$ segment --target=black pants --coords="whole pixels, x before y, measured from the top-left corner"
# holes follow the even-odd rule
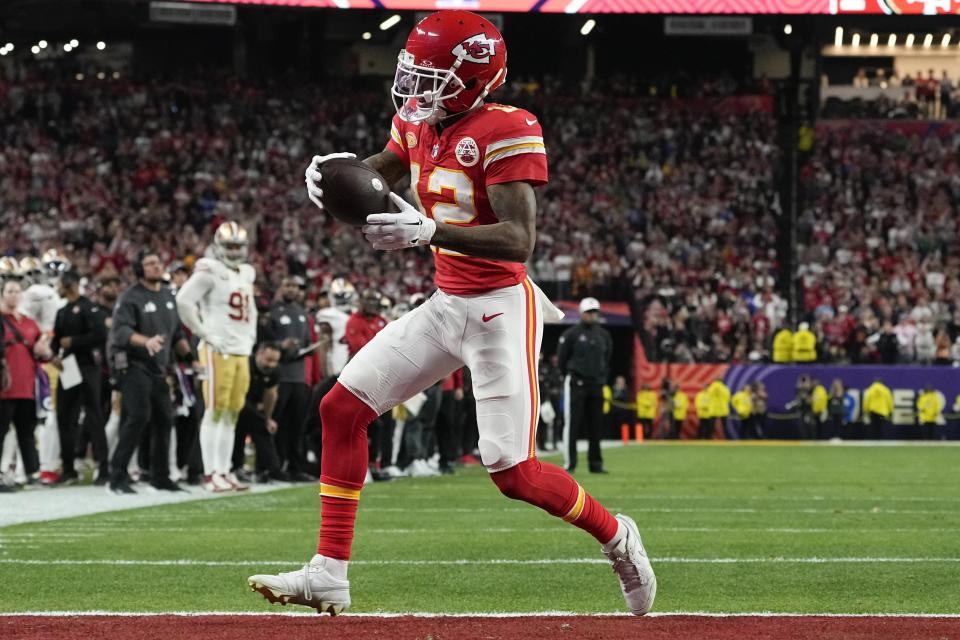
[[[232,459],[233,468],[242,468],[244,459],[244,442],[248,434],[252,438],[256,452],[256,472],[267,471],[274,475],[281,471],[280,461],[272,435],[267,429],[265,416],[261,413],[245,407],[240,413],[237,421]]]
[[[28,476],[39,471],[38,455],[34,436],[34,432],[37,422],[37,407],[35,399],[5,399],[0,401],[0,455],[2,455],[3,440],[12,421],[15,428],[18,444],[24,464],[24,471]]]
[[[176,463],[179,468],[186,466],[188,470],[188,477],[198,478],[203,475],[202,457],[199,444],[199,426],[204,408],[199,394],[196,394],[197,402],[191,407],[186,415],[177,415],[175,419],[176,439]]]
[[[278,430],[276,436],[277,450],[281,463],[285,463],[288,473],[297,473],[305,470],[306,461],[305,457],[303,432],[304,426],[304,418],[310,398],[310,389],[304,382],[279,382],[278,401],[273,413],[273,419],[278,423]],[[314,473],[320,470],[314,469]]]
[[[588,455],[588,462],[591,472],[603,469],[603,464],[600,446],[600,438],[603,422],[603,400],[602,387],[588,384],[570,376],[568,388],[569,418],[566,427],[567,465],[568,469],[575,469],[577,465],[577,440],[581,437],[587,437],[589,442]]]
[[[414,460],[431,458],[433,454],[433,433],[441,406],[442,389],[438,384],[425,390],[427,398],[422,405],[418,414],[408,420],[404,426],[403,437],[403,455],[398,457],[398,466],[405,467]]]
[[[64,476],[75,475],[74,460],[77,454],[76,443],[79,432],[79,420],[81,407],[85,411],[84,426],[89,434],[94,456],[100,466],[104,478],[108,472],[108,451],[104,428],[105,424],[101,409],[101,372],[99,367],[90,367],[80,368],[82,382],[70,389],[63,389],[62,381],[58,384],[56,409]]]
[[[714,434],[715,426],[715,418],[710,418],[702,417],[699,418],[698,439],[712,439]]]
[[[127,468],[135,448],[139,445],[144,434],[149,434],[150,452],[150,477],[152,483],[157,484],[169,478],[169,456],[170,434],[174,422],[169,387],[164,377],[150,375],[137,367],[133,366],[118,375],[118,387],[121,393],[121,420],[118,443],[110,463],[112,484],[128,481]]]
[[[448,467],[457,462],[462,455],[462,429],[460,419],[460,407],[455,398],[455,391],[451,390],[442,391],[440,406],[435,428],[437,443],[440,456],[439,463],[441,467]]]

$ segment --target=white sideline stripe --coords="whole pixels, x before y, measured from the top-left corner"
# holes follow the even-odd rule
[[[643,532],[694,533],[781,533],[794,534],[827,533],[831,534],[888,533],[947,533],[960,531],[960,527],[924,528],[816,528],[780,527],[761,528],[749,527],[653,527],[644,527]],[[39,539],[60,540],[82,539],[108,536],[118,533],[142,533],[145,528],[125,527],[85,527],[83,532],[51,532],[0,533],[0,541],[11,541]],[[292,533],[299,534],[315,532],[315,527],[305,528],[277,528],[229,527],[219,528],[157,527],[149,526],[149,532],[172,533],[235,533],[239,532],[256,533]],[[576,528],[556,526],[552,527],[532,527],[472,528],[467,530],[470,534],[485,533],[579,533]],[[463,533],[463,529],[403,528],[363,528],[357,533],[382,534],[442,534]]]
[[[154,612],[125,612],[90,610],[86,611],[48,611],[0,612],[0,617],[75,617],[79,616],[128,617],[156,617],[165,616],[188,617],[214,616],[233,617],[308,617],[316,620],[317,613],[304,611],[254,612],[248,611],[180,611]],[[960,614],[882,612],[878,613],[794,612],[773,612],[769,611],[751,612],[668,611],[646,613],[647,618],[658,617],[693,616],[715,618],[739,618],[750,617],[773,618],[804,618],[815,617],[838,618],[905,618],[928,619],[959,619]],[[635,617],[620,611],[587,613],[567,611],[535,611],[530,612],[361,612],[344,614],[346,618],[355,617],[390,618],[405,616],[427,618],[513,618],[526,617],[537,618],[562,616],[581,617],[623,617],[631,620]]]
[[[908,563],[960,563],[960,557],[748,557],[744,558],[726,557],[715,558],[653,557],[654,564],[837,564]],[[259,560],[255,561],[168,559],[155,560],[143,559],[134,560],[128,559],[24,559],[0,558],[0,564],[15,565],[61,566],[84,565],[133,566],[207,566],[211,567],[276,566],[302,565],[302,561],[282,560]],[[508,565],[555,565],[608,564],[608,560],[600,558],[555,558],[551,559],[484,559],[428,560],[405,559],[383,560],[351,560],[352,566],[392,566],[405,565],[410,566],[433,565],[459,566]]]

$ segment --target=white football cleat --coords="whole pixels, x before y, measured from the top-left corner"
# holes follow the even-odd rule
[[[248,583],[252,590],[261,594],[271,603],[279,602],[282,606],[290,603],[315,608],[319,614],[327,613],[335,617],[350,606],[349,581],[336,578],[331,574],[325,565],[326,558],[318,554],[300,570],[281,573],[277,575],[255,575],[248,578]]]
[[[236,491],[246,491],[250,489],[249,484],[241,482],[233,472],[221,474],[219,476],[223,482],[230,486],[230,489]]]
[[[233,487],[223,479],[222,475],[218,474],[214,474],[210,475],[204,475],[202,483],[202,488],[208,492],[219,493],[228,492],[233,490]]]
[[[636,524],[632,518],[618,513],[616,519],[626,528],[626,536],[618,542],[614,548],[603,552],[611,562],[613,571],[618,575],[627,606],[634,615],[642,616],[650,611],[655,598],[657,584],[655,575],[644,547]]]

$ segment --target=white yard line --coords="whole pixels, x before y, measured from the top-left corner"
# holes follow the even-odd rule
[[[655,557],[652,561],[656,564],[822,564],[931,563],[960,563],[960,557],[746,557],[742,558],[730,557],[697,558],[687,557]],[[208,567],[295,566],[303,562],[295,560],[205,560],[183,559],[34,559],[0,558],[0,565],[65,566],[87,565],[126,566],[149,566]],[[609,564],[605,558],[585,558],[521,559],[465,559],[431,560],[405,559],[371,560],[351,560],[351,566],[437,566],[536,565],[574,565]]]
[[[273,612],[227,611],[124,612],[96,611],[48,611],[0,612],[0,617],[75,617],[79,616],[130,617],[158,617],[165,616],[188,617],[215,616],[222,617],[308,617],[316,620],[317,614],[312,611],[281,611]],[[688,616],[716,618],[730,617],[735,618],[753,617],[770,618],[804,618],[815,617],[838,618],[893,618],[960,619],[960,614],[878,612],[874,613],[798,612],[773,612],[769,611],[751,612],[672,611],[647,613],[646,618]],[[365,617],[380,618],[408,617],[429,618],[538,618],[563,616],[580,617],[623,617],[629,619],[636,618],[622,611],[585,613],[566,611],[534,611],[530,612],[459,612],[455,613],[439,612],[360,612],[343,614],[349,618],[361,618]]]

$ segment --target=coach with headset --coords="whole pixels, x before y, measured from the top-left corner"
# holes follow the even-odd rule
[[[610,333],[599,325],[600,305],[596,298],[588,297],[580,301],[581,322],[565,331],[559,339],[558,350],[558,365],[565,378],[564,454],[566,471],[572,472],[577,466],[577,438],[585,435],[589,441],[588,458],[590,473],[605,473],[600,448],[600,437],[603,425],[603,388],[608,379],[610,358],[612,354],[612,339]]]
[[[140,442],[145,427],[150,426],[150,482],[155,489],[171,491],[183,490],[169,478],[168,454],[173,415],[167,376],[173,349],[181,357],[190,353],[190,348],[182,330],[173,292],[163,283],[164,266],[156,252],[142,251],[136,255],[132,266],[138,281],[120,296],[114,308],[109,344],[111,364],[121,396],[121,419],[118,444],[111,460],[110,492],[117,494],[137,493],[131,488],[127,467],[134,450]]]

